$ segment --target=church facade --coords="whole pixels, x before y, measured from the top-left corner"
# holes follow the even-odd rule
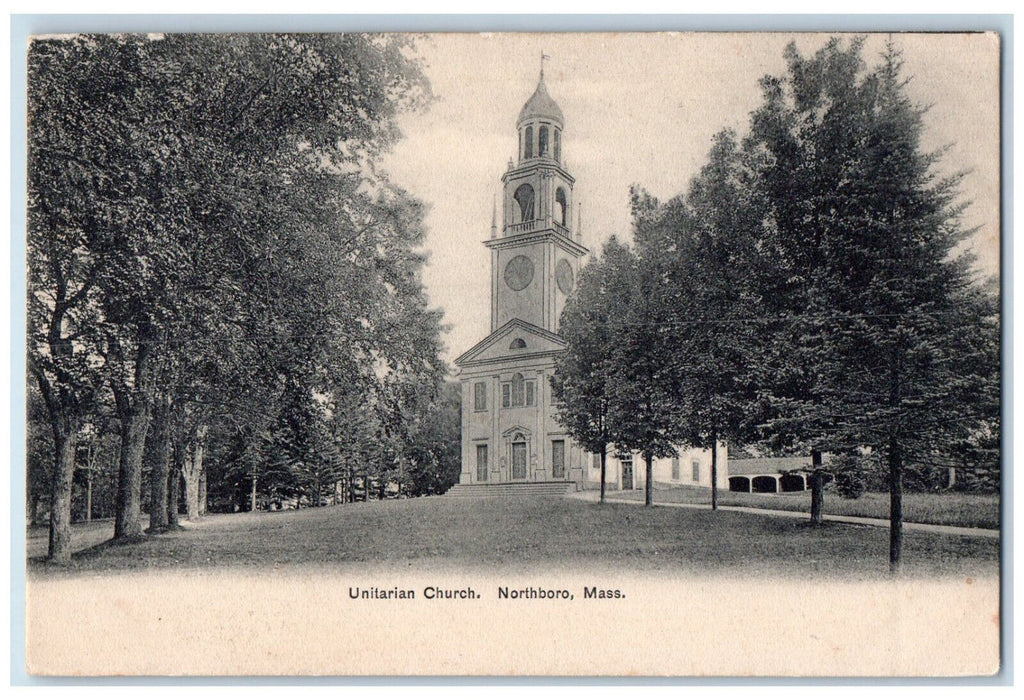
[[[556,409],[551,384],[556,358],[566,347],[558,333],[560,315],[577,279],[587,248],[582,244],[579,218],[572,224],[574,177],[566,170],[563,158],[564,114],[547,92],[542,70],[538,86],[520,112],[516,125],[518,137],[517,157],[503,174],[500,220],[496,206],[492,219],[490,238],[483,243],[491,250],[490,334],[456,359],[462,402],[460,484],[496,484],[550,482],[572,482],[579,489],[600,485],[599,456],[588,454],[574,442],[555,419]],[[656,482],[710,485],[710,451],[682,449],[676,457],[655,465]],[[609,452],[607,480],[610,488],[642,488],[644,469],[640,461]],[[724,444],[720,449],[720,484],[727,484]]]

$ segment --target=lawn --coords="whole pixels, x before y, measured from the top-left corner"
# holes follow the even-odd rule
[[[904,522],[998,529],[1000,525],[1000,499],[998,494],[983,494],[956,492],[904,493]],[[730,491],[722,489],[719,493],[718,504],[810,513],[810,491],[772,494],[756,494]],[[825,495],[823,512],[827,515],[841,515],[889,519],[889,495],[885,493],[866,493],[856,499],[843,498],[830,489]],[[654,503],[662,502],[710,504],[710,488],[680,487],[659,488],[655,486]],[[643,501],[643,491],[608,491],[609,497]]]
[[[888,537],[886,528],[833,524],[814,529],[802,521],[747,513],[667,508],[646,509],[626,504],[596,504],[568,498],[471,500],[437,497],[406,500],[377,501],[297,511],[210,515],[182,530],[130,544],[112,545],[100,541],[112,533],[112,522],[76,526],[76,554],[68,572],[105,572],[134,569],[217,569],[273,570],[313,566],[317,568],[381,566],[506,571],[595,569],[632,572],[659,571],[696,575],[715,573],[763,576],[870,578],[886,576]],[[907,532],[904,551],[905,571],[912,576],[977,576],[998,574],[1000,544],[997,540]],[[44,528],[28,533],[31,575],[62,575],[40,561],[47,545]]]

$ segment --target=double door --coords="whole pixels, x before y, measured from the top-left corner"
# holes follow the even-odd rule
[[[512,444],[512,469],[511,478],[514,480],[525,480],[527,476],[527,461],[526,457],[527,451],[525,442],[516,442]]]

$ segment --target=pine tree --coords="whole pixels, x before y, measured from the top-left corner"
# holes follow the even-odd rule
[[[623,290],[630,284],[633,261],[630,251],[613,237],[604,247],[601,256],[587,264],[581,272],[575,292],[568,301],[560,319],[560,334],[566,342],[566,349],[557,359],[552,386],[557,404],[557,420],[578,443],[590,453],[600,455],[600,502],[604,504],[606,491],[607,453],[613,434],[610,419],[612,397],[610,377],[615,356],[616,321],[625,315]]]
[[[969,231],[961,226],[958,188],[962,175],[941,178],[936,172],[942,153],[924,153],[920,144],[924,110],[907,98],[899,53],[891,44],[876,69],[866,72],[857,40],[845,49],[835,39],[810,59],[803,59],[792,46],[787,51],[789,74],[785,80],[764,80],[765,104],[756,114],[749,148],[766,156],[761,184],[772,207],[764,245],[777,255],[772,311],[784,318],[766,337],[765,371],[785,378],[768,385],[779,419],[772,429],[842,448],[865,446],[883,453],[888,464],[890,495],[890,565],[896,573],[901,560],[903,475],[907,459],[928,453],[976,431],[991,411],[992,383],[998,384],[998,358],[991,353],[998,330],[997,308],[972,275],[970,256],[957,251]]]

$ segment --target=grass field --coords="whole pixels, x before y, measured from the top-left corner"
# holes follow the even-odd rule
[[[635,572],[662,571],[699,575],[717,573],[763,576],[873,578],[887,575],[888,532],[885,528],[832,524],[814,529],[802,521],[747,513],[669,508],[645,509],[626,504],[596,504],[566,498],[470,500],[431,498],[362,503],[298,511],[210,515],[184,529],[131,544],[112,545],[101,542],[112,534],[112,523],[94,523],[76,527],[76,555],[67,573],[146,569],[242,568],[255,571],[285,568],[382,565],[500,570],[573,570],[589,568]],[[999,540],[907,532],[904,549],[905,572],[912,576],[995,576],[999,563]],[[41,561],[46,549],[46,530],[40,527],[29,532],[30,575],[61,575]]]
[[[955,492],[935,493],[904,493],[904,522],[998,529],[1000,525],[1000,499],[998,494],[982,494]],[[719,493],[718,504],[810,513],[810,491],[790,493],[760,494],[733,492],[722,489]],[[866,493],[857,499],[845,499],[832,491],[825,493],[824,513],[828,515],[841,515],[889,519],[889,495],[885,493]],[[691,487],[655,488],[654,502],[710,504],[710,489]],[[643,501],[643,491],[608,491],[609,497]]]

